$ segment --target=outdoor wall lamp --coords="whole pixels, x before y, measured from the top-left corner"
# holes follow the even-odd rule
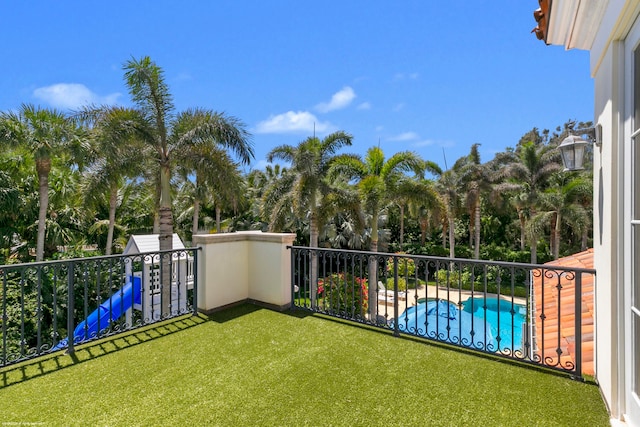
[[[599,124],[594,127],[580,129],[574,130],[570,130],[570,135],[566,137],[558,147],[565,168],[564,171],[584,170],[584,159],[585,149],[588,144],[592,143],[599,147],[602,145],[602,126]],[[587,139],[581,137],[586,135]]]

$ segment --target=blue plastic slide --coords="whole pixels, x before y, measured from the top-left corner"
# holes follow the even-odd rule
[[[99,332],[109,327],[110,323],[118,319],[135,304],[141,304],[141,279],[138,277],[133,277],[133,286],[130,281],[122,288],[116,292],[107,300],[103,303],[83,321],[78,324],[74,331],[74,344],[76,344],[97,336]],[[53,350],[59,350],[67,347],[68,343],[67,339],[63,339],[55,346]]]

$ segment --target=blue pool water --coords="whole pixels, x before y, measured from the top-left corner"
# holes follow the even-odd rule
[[[518,304],[512,304],[510,301],[494,297],[488,298],[470,298],[463,303],[463,310],[480,319],[485,320],[495,338],[500,337],[500,349],[509,349],[520,350],[522,349],[522,330],[523,324],[526,320],[526,306]],[[486,312],[483,306],[486,304]]]
[[[484,298],[480,297],[466,300],[459,309],[457,305],[445,300],[429,300],[407,309],[403,314],[398,317],[398,326],[400,330],[439,340],[490,351],[516,351],[522,349],[522,326],[526,318],[526,307],[519,304],[513,304],[509,301],[493,297]]]

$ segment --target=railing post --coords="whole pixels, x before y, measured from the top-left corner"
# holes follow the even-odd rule
[[[37,335],[36,354],[40,354],[42,345],[42,318],[43,320],[42,311],[43,311],[42,304],[42,281],[43,267],[38,268],[37,291],[37,308],[36,312],[37,322]]]
[[[192,249],[193,257],[193,263],[191,267],[191,271],[190,272],[193,278],[193,314],[195,317],[198,313],[198,301],[197,297],[198,293],[198,249]],[[189,273],[188,268],[188,253],[187,256],[187,274]]]
[[[309,285],[310,293],[310,302],[312,310],[318,310],[317,301],[317,287],[319,271],[318,262],[318,254],[317,249],[311,247],[310,251],[310,260],[309,258],[310,266],[310,281]]]
[[[576,379],[582,379],[582,276],[583,272],[576,272],[575,283],[575,359]]]
[[[394,271],[394,320],[395,318],[394,325],[394,336],[399,336],[399,323],[398,319],[399,315],[399,310],[398,287],[398,258],[395,254],[393,257]]]
[[[3,269],[0,272],[2,279],[2,314],[0,318],[2,321],[2,353],[0,361],[0,366],[4,366],[7,362],[7,324],[8,320],[7,311],[7,271]]]
[[[291,299],[292,307],[294,307],[294,309],[296,305],[295,294],[295,289],[296,283],[294,262],[295,262],[294,250],[291,246],[287,246],[287,248],[290,252],[290,257],[291,261],[290,266],[291,288],[290,293],[291,291]]]
[[[74,331],[75,327],[74,322],[74,277],[75,269],[74,262],[70,261],[68,264],[68,293],[67,316],[67,339],[68,341],[67,354],[70,354],[74,352]]]

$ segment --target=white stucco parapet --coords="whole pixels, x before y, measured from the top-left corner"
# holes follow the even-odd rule
[[[265,233],[258,231],[242,231],[244,232],[198,235],[192,237],[194,246],[203,248],[198,257],[198,309],[206,313],[215,311],[228,306],[248,301],[279,309],[287,309],[291,304],[291,253],[286,247],[293,244],[296,236],[291,233]]]

